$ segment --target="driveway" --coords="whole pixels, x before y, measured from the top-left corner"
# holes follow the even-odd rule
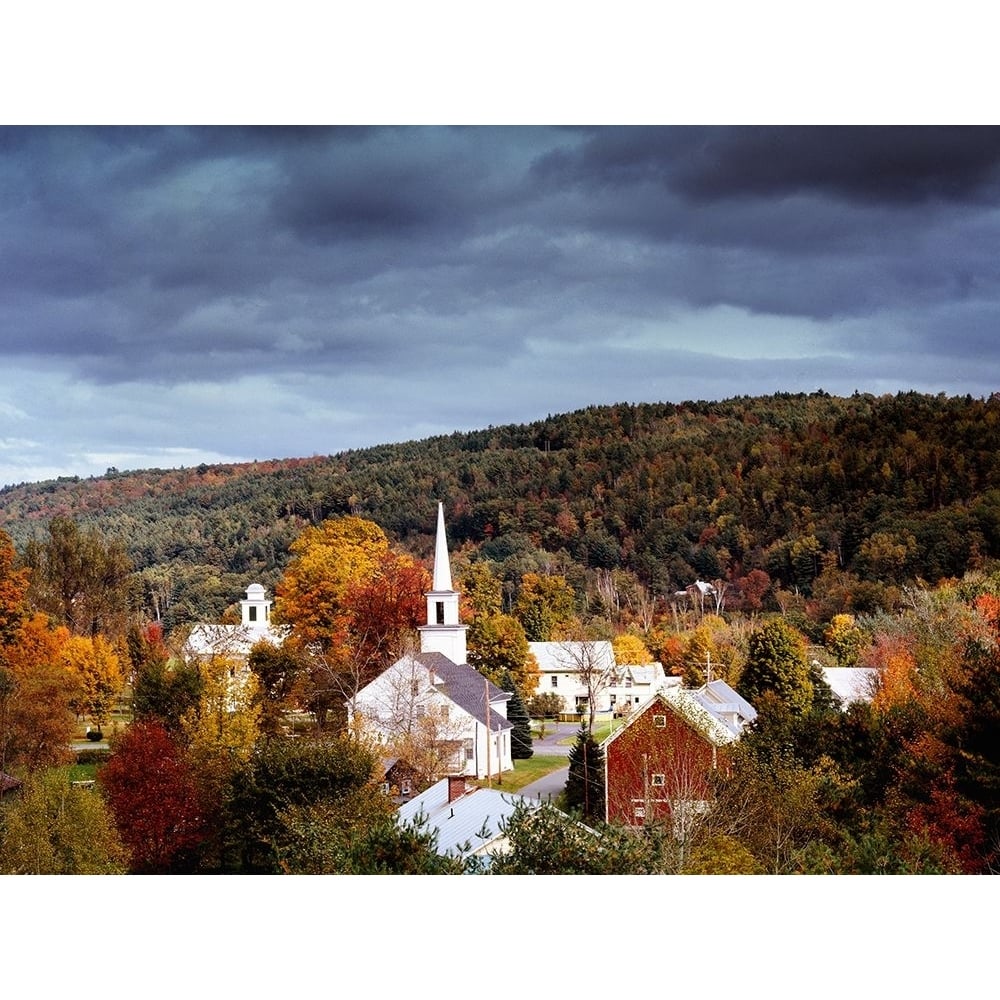
[[[544,739],[534,738],[532,744],[535,754],[541,756],[559,756],[568,757],[571,749],[571,745],[559,745],[559,741],[575,736],[579,728],[578,724],[547,721],[545,726],[546,734]],[[549,802],[553,801],[564,790],[568,775],[568,761],[567,765],[522,788],[518,793],[526,798]]]

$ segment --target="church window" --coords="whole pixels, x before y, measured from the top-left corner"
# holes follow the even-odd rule
[[[249,621],[253,622],[257,622],[257,609],[254,605],[248,608],[248,615]]]
[[[439,626],[445,624],[445,609],[444,602],[436,602],[436,622]]]

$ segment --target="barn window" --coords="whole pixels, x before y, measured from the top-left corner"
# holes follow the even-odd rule
[[[636,818],[645,818],[645,807],[640,805],[635,807],[634,814]]]
[[[558,679],[557,675],[552,675],[551,680],[551,684],[552,688],[556,688],[558,685]]]
[[[653,786],[665,786],[665,775],[661,773],[654,773],[651,778],[651,782]]]
[[[666,728],[666,715],[654,715],[653,718],[654,728]]]

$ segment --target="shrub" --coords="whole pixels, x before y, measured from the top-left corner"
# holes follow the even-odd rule
[[[88,730],[86,734],[87,739],[92,742],[98,742],[103,739],[103,733],[99,730]]]
[[[554,718],[564,711],[564,702],[563,697],[554,692],[547,692],[535,695],[529,699],[526,708],[531,718]]]

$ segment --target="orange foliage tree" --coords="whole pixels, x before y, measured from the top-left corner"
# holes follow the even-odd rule
[[[407,555],[393,551],[383,530],[372,522],[353,516],[327,520],[317,527],[308,528],[292,545],[293,558],[276,590],[275,619],[293,627],[292,645],[306,653],[303,699],[322,723],[328,711],[341,705],[378,674],[402,652],[416,627],[423,621],[426,609],[424,596],[432,584],[427,570]]]

